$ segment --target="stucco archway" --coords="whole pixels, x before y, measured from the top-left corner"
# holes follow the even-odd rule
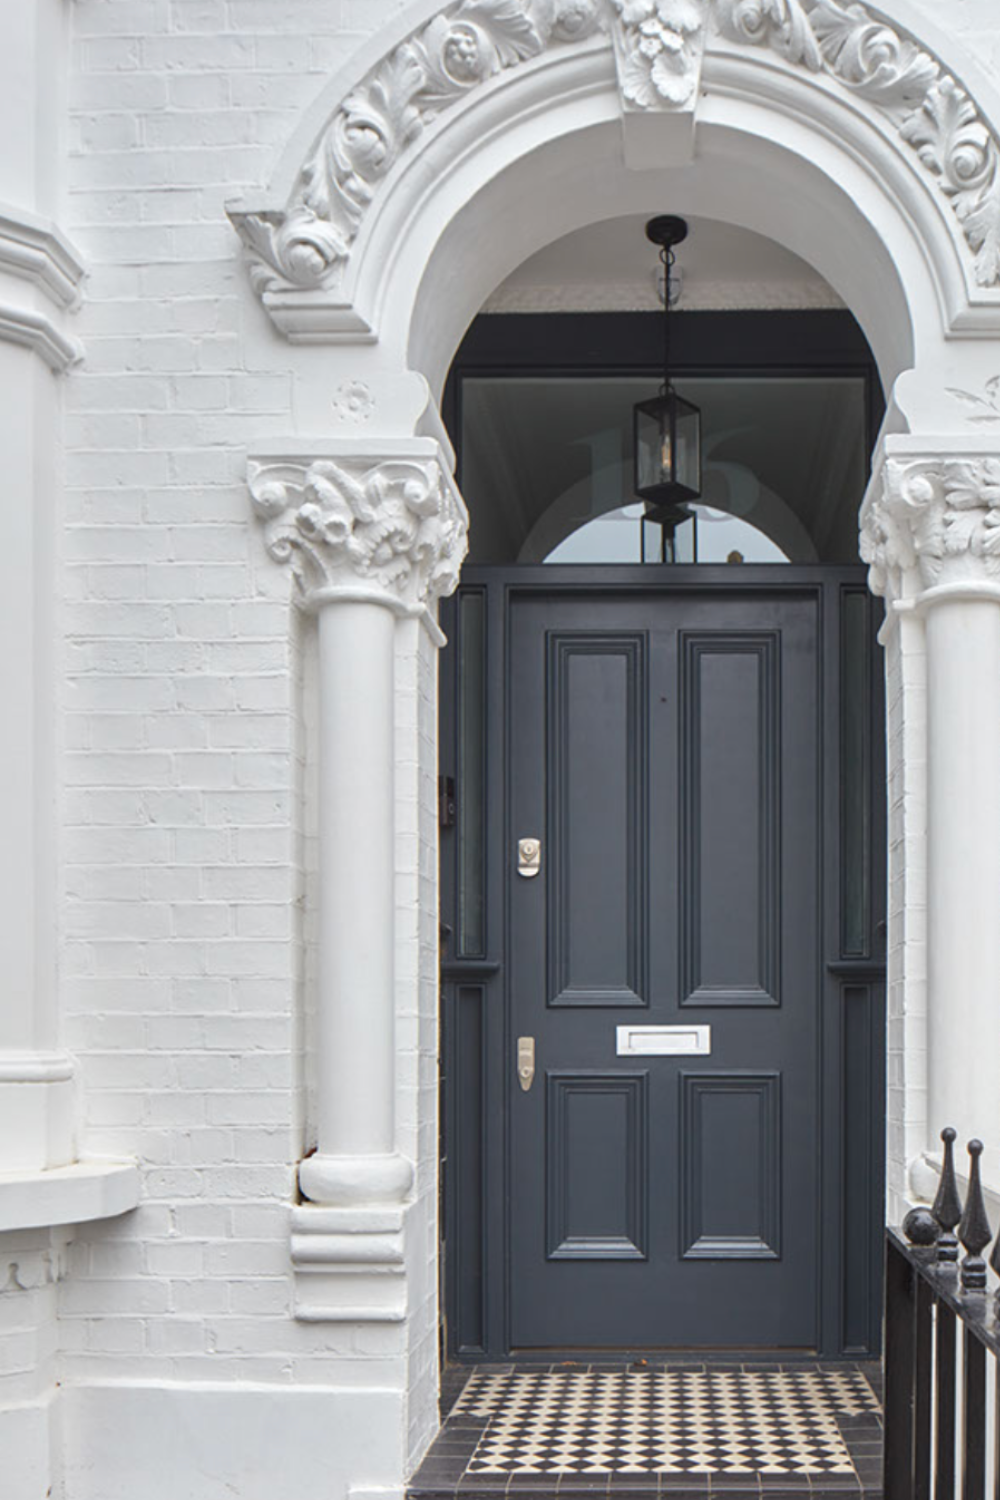
[[[432,1090],[400,1079],[394,1065],[393,1010],[427,1015],[434,991],[433,733],[426,707],[434,602],[458,577],[465,522],[435,401],[459,337],[491,289],[530,252],[589,221],[662,205],[768,233],[816,267],[855,312],[875,352],[891,402],[862,523],[875,586],[887,595],[892,892],[890,993],[899,1071],[891,1108],[891,1184],[899,1196],[942,1114],[972,1132],[1000,1090],[1000,1066],[986,1051],[965,1059],[953,1039],[983,1026],[1000,968],[1000,939],[993,938],[987,896],[1000,880],[1000,802],[990,782],[1000,750],[999,442],[990,423],[1000,352],[1000,107],[968,58],[957,58],[908,0],[867,8],[820,0],[509,0],[422,0],[400,18],[396,42],[361,55],[310,110],[265,203],[231,207],[265,312],[295,350],[301,430],[252,454],[249,486],[272,559],[289,566],[320,621],[322,791],[317,1153],[303,1165],[292,1252],[301,1275],[299,1316],[400,1322],[433,1297],[432,1280],[413,1263],[433,1209]],[[409,1147],[400,1150],[396,1101],[406,1101]],[[936,1057],[926,1094],[927,1013]]]

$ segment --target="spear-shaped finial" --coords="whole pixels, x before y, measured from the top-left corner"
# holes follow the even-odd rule
[[[984,1146],[980,1140],[972,1140],[968,1145],[970,1160],[969,1188],[965,1208],[958,1230],[960,1241],[967,1252],[961,1264],[961,1282],[963,1289],[973,1291],[984,1290],[986,1286],[986,1265],[981,1253],[989,1243],[992,1233],[986,1212],[980,1177],[980,1159]]]
[[[932,1209],[935,1218],[941,1230],[938,1240],[937,1261],[952,1263],[958,1261],[959,1247],[954,1231],[962,1215],[962,1204],[958,1193],[954,1168],[953,1147],[957,1131],[947,1126],[941,1133],[944,1150],[942,1169],[938,1190]]]

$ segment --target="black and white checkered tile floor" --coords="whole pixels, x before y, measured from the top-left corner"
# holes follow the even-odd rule
[[[473,1500],[477,1493],[495,1500],[500,1492],[517,1490],[519,1500],[528,1500],[533,1489],[546,1496],[607,1493],[609,1500],[621,1500],[632,1491],[648,1500],[658,1491],[675,1500],[687,1495],[767,1496],[771,1500],[806,1495],[876,1497],[880,1492],[881,1411],[867,1371],[856,1365],[776,1365],[757,1363],[640,1361],[628,1366],[611,1364],[538,1367],[480,1367],[464,1381],[439,1436],[409,1488],[412,1500]]]

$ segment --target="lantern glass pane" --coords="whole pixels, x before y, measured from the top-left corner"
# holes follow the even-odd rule
[[[641,495],[647,490],[655,490],[671,478],[671,452],[670,429],[665,404],[658,401],[643,404],[636,407],[636,490]]]
[[[674,453],[674,480],[696,496],[701,494],[701,426],[700,413],[697,408],[678,398],[676,406]]]
[[[700,414],[699,409],[672,391],[647,402],[637,403],[635,410],[635,492],[653,503],[675,503],[699,498],[701,477]]]

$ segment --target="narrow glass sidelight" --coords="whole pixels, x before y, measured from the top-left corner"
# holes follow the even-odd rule
[[[871,751],[870,738],[871,682],[869,597],[866,590],[849,590],[843,592],[841,618],[841,831],[842,842],[841,939],[843,957],[862,958],[870,955],[871,865]]]
[[[481,590],[463,591],[459,601],[458,652],[458,776],[456,816],[458,837],[458,929],[457,954],[463,958],[483,957],[486,951],[485,824],[486,729],[486,620],[485,597]]]

